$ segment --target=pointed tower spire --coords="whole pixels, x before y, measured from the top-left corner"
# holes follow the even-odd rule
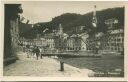
[[[59,24],[59,34],[63,34],[63,28],[61,24]]]
[[[93,17],[92,22],[93,27],[97,28],[95,27],[97,27],[97,23],[96,10],[96,5],[94,5]]]
[[[94,5],[93,17],[94,16],[96,16],[96,5]]]

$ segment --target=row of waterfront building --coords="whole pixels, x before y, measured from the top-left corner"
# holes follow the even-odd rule
[[[98,44],[95,42],[100,42],[99,47],[100,50],[105,51],[119,52],[124,51],[124,34],[123,29],[117,29],[115,30],[107,31],[109,32],[99,37],[94,38],[96,39],[92,38],[89,38],[87,39],[88,43],[88,48],[87,46],[88,49],[86,50],[94,50],[91,48],[95,48],[91,46],[95,46]]]
[[[29,45],[33,46],[34,45],[39,46],[43,48],[44,48],[48,47],[46,48],[50,50],[67,51],[92,51],[96,49],[97,48],[99,50],[105,52],[103,51],[119,52],[123,51],[124,49],[124,44],[123,46],[124,40],[124,33],[123,29],[118,29],[112,30],[112,29],[110,30],[105,34],[101,32],[98,33],[94,36],[96,37],[88,37],[90,36],[86,33],[82,33],[77,35],[73,34],[72,36],[67,35],[69,34],[63,33],[63,29],[61,25],[60,24],[59,28],[56,33],[45,34],[44,36],[41,36],[37,38],[32,40],[24,39],[21,40],[24,46],[25,45]]]

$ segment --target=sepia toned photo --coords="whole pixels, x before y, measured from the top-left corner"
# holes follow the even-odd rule
[[[75,1],[77,2],[69,1],[41,1],[33,2],[35,1],[18,2],[14,4],[4,3],[4,37],[3,72],[3,76],[16,76],[53,77],[84,77],[84,78],[88,77],[92,78],[93,77],[124,77],[124,31],[125,5],[121,4],[118,2],[93,2]]]

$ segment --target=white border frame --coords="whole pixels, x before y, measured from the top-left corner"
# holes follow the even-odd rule
[[[125,32],[124,39],[124,50],[125,54],[124,59],[124,69],[125,73],[124,71],[125,76],[124,78],[110,77],[92,77],[86,78],[74,77],[76,78],[70,77],[37,77],[21,76],[3,76],[3,45],[5,44],[3,44],[4,42],[4,4],[7,3],[11,3],[9,4],[16,3],[20,3],[20,1],[27,1],[25,0],[19,0],[15,1],[15,0],[14,1],[10,0],[5,0],[7,1],[2,1],[1,6],[0,4],[2,14],[0,14],[1,20],[0,19],[1,27],[2,27],[0,31],[1,35],[0,33],[0,37],[3,37],[0,40],[0,52],[1,50],[0,54],[1,54],[0,57],[0,75],[2,75],[2,76],[0,76],[1,81],[127,81],[128,79],[127,80],[128,75],[127,72],[128,74],[127,68],[128,70],[128,62],[127,64],[128,57],[127,52],[128,54],[128,47],[127,49],[128,42],[127,37],[128,39],[128,22],[127,24],[128,18],[128,2],[126,2],[118,0],[117,2],[120,2],[120,4],[124,4],[125,6],[125,25],[124,30],[125,28],[124,32],[125,30],[124,34]],[[62,0],[65,1],[85,1],[83,0]],[[55,1],[53,0],[37,0],[40,1]],[[26,0],[29,1],[37,1],[35,0]],[[97,1],[101,1],[103,0],[99,0]],[[55,0],[58,1],[60,0]],[[96,0],[91,0],[94,1]],[[112,0],[114,1],[116,0]]]

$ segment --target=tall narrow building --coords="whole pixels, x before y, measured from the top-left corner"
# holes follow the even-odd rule
[[[96,29],[97,25],[97,21],[96,12],[96,4],[94,7],[93,16],[92,23],[93,27],[95,27]]]
[[[20,4],[5,4],[5,18],[4,27],[5,25],[4,30],[4,62],[5,64],[10,63],[16,60],[16,52],[18,44],[19,34],[19,20],[20,18],[19,13],[22,13],[23,12]]]
[[[64,34],[63,33],[63,29],[62,24],[59,24],[58,33],[60,35]]]

